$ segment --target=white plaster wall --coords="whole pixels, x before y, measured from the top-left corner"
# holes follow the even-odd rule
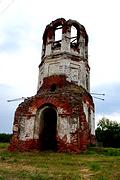
[[[42,124],[43,125],[40,120],[42,119],[40,119],[41,113],[41,111],[40,111],[35,118],[34,129],[34,139],[39,139],[40,133],[40,124],[41,126],[41,130],[43,128]]]
[[[69,117],[58,117],[58,125],[57,126],[58,130],[57,128],[58,134],[58,136],[62,139],[66,137],[66,140],[69,144],[70,142],[70,130]]]
[[[66,114],[65,110],[61,108],[58,108],[58,113],[57,124],[57,128],[58,136],[62,139],[66,137],[66,142],[70,143],[71,141],[71,133],[75,133],[76,131],[79,127],[78,123],[78,121],[79,123],[78,118],[74,118],[70,119],[72,118],[68,116],[69,117],[62,117],[62,114]]]
[[[95,135],[95,115],[92,109],[91,108],[90,113],[89,115],[87,102],[85,104],[83,101],[83,104],[84,112],[86,117],[87,123],[90,115],[90,124],[91,134]]]
[[[47,44],[45,54],[46,56],[51,54],[51,44]]]
[[[48,76],[55,75],[59,73],[59,62],[57,63],[53,63],[49,64],[48,69]]]
[[[79,122],[78,118],[75,118],[71,119],[72,123],[71,121],[70,127],[70,131],[71,133],[75,133],[76,131],[79,127]]]
[[[91,109],[91,134],[94,135],[95,135],[95,115],[93,111]]]
[[[62,114],[66,114],[66,110],[62,108],[58,107],[57,110],[59,115]]]
[[[33,139],[34,129],[34,123],[35,117],[31,117],[30,119],[25,121],[25,132],[26,132],[25,136],[26,140]]]
[[[19,135],[19,139],[24,141],[25,139],[25,125],[26,117],[22,117],[19,122],[20,131]]]
[[[19,139],[25,141],[26,140],[33,139],[34,129],[34,125],[35,117],[31,117],[28,121],[27,117],[22,117],[19,123],[20,123],[20,130]]]
[[[68,33],[62,35],[62,39],[61,50],[62,52],[67,51],[65,52],[70,52],[70,37],[69,39],[70,35],[70,32],[66,32]]]
[[[85,62],[82,61],[78,62],[73,61],[69,59],[63,59],[60,58],[56,59],[49,59],[40,67],[39,72],[38,89],[42,86],[44,76],[45,77],[47,77],[53,75],[66,75],[66,77],[67,81],[72,82],[73,82],[79,86],[81,85],[82,86],[86,89],[86,76],[87,72],[85,66]]]
[[[43,83],[44,74],[43,70],[44,72],[44,65],[40,67],[39,70],[38,83],[37,90],[39,90],[39,89]]]
[[[88,108],[87,104],[83,103],[84,112],[86,117],[87,123],[88,121],[88,116],[89,116],[88,112]]]
[[[85,58],[85,40],[81,35],[80,37],[80,45],[79,43],[80,51],[80,56]]]
[[[34,139],[39,139],[40,133],[40,121],[39,123],[36,119],[35,124],[34,135]]]

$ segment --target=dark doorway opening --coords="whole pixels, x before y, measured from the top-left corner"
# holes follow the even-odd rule
[[[42,112],[42,117],[41,115],[43,123],[42,139],[42,150],[53,150],[53,151],[57,150],[56,134],[57,120],[57,114],[55,109],[51,107],[47,107],[49,108],[45,108]]]

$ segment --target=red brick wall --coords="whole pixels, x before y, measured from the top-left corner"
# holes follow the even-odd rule
[[[44,81],[43,85],[36,95],[30,98],[29,98],[22,103],[21,103],[17,109],[15,114],[14,125],[17,124],[18,128],[18,131],[14,131],[11,143],[9,150],[14,151],[14,150],[25,151],[29,151],[35,149],[40,149],[40,144],[39,139],[37,140],[33,139],[24,141],[19,140],[19,117],[22,116],[26,116],[28,120],[32,116],[34,111],[37,110],[37,111],[46,104],[51,104],[57,108],[61,108],[64,109],[65,114],[59,115],[61,116],[75,118],[73,117],[78,117],[79,121],[79,123],[78,121],[79,126],[76,132],[70,134],[71,138],[71,140],[69,144],[66,138],[68,137],[66,136],[61,139],[57,134],[57,150],[60,152],[79,152],[87,149],[87,147],[90,143],[94,141],[94,137],[92,136],[91,136],[87,121],[83,110],[83,106],[82,101],[86,101],[89,102],[90,106],[94,109],[94,105],[91,97],[89,93],[87,93],[84,89],[66,81],[64,76],[50,76],[52,77],[45,78]],[[51,86],[53,83],[56,84],[56,90],[53,92],[51,92]]]

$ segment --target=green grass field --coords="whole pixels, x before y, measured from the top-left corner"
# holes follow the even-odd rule
[[[64,153],[42,152],[28,152],[22,153],[18,152],[14,153],[11,153],[7,151],[8,144],[2,143],[0,143],[0,180],[16,180],[20,179],[21,180],[23,179],[28,180],[42,180],[46,179],[67,180],[102,180],[120,180],[120,149],[104,149],[92,148],[87,152],[83,154],[74,154]]]

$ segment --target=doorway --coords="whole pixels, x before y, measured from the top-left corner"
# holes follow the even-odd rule
[[[50,106],[46,107],[45,107],[41,114],[41,118],[43,126],[42,133],[42,150],[55,150],[53,151],[57,150],[56,134],[57,122],[57,115],[56,110],[52,107],[48,107]]]

